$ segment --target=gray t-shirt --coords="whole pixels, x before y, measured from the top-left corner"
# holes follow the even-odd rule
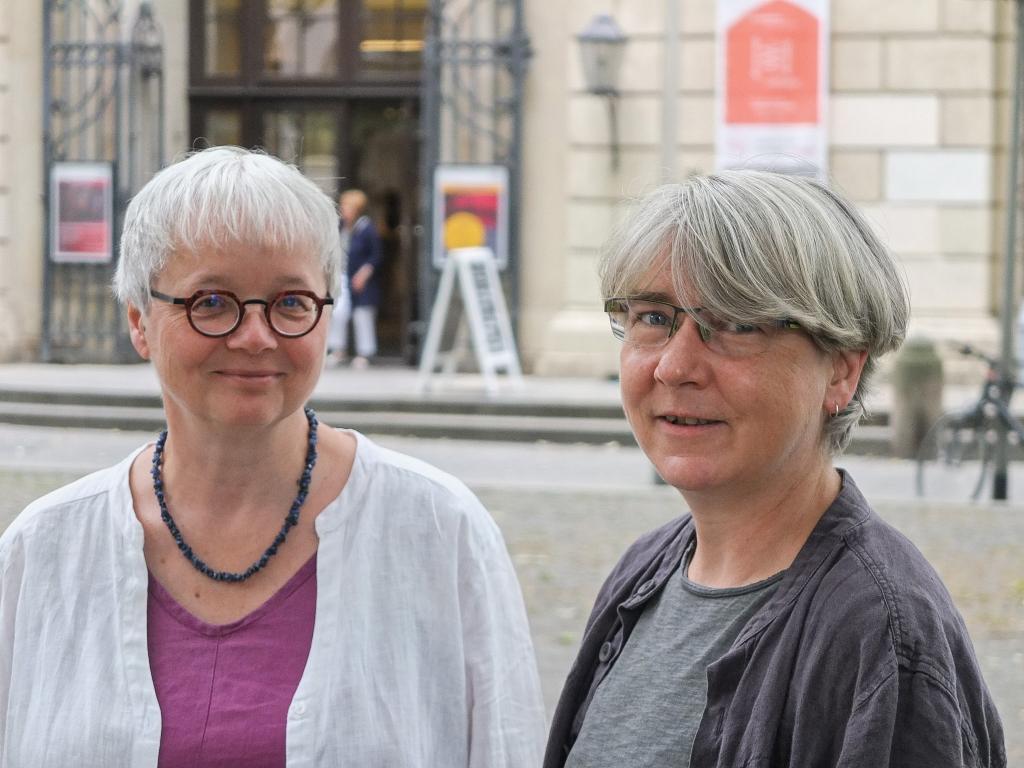
[[[660,595],[645,609],[618,659],[596,691],[580,733],[565,764],[566,768],[662,768],[666,766],[689,767],[691,747],[706,704],[708,665],[723,655],[755,612],[769,599],[783,573],[740,588],[713,589],[690,582],[685,576],[692,552],[685,555],[681,568],[670,577]]]

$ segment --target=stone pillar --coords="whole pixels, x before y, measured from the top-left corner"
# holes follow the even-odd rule
[[[28,359],[38,353],[42,315],[42,242],[43,238],[42,97],[42,12],[40,3],[0,2],[0,361]]]

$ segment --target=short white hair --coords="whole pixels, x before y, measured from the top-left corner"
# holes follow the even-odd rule
[[[899,347],[904,338],[909,317],[909,297],[902,274],[890,253],[855,207],[835,190],[812,178],[738,169],[691,177],[682,183],[660,186],[644,198],[607,245],[601,266],[602,292],[607,299],[641,292],[654,271],[669,268],[677,295],[692,290],[702,306],[729,321],[756,324],[783,318],[796,320],[822,350],[866,350],[868,355],[855,395],[845,410],[825,423],[824,439],[833,454],[847,446],[852,429],[865,413],[864,400],[878,357]]]
[[[118,262],[113,284],[118,300],[143,309],[148,306],[151,283],[175,253],[201,254],[204,249],[216,249],[240,244],[280,252],[306,251],[321,264],[328,288],[334,285],[342,259],[336,207],[327,195],[293,165],[260,151],[254,151],[224,145],[195,152],[158,172],[131,200],[125,215]]]

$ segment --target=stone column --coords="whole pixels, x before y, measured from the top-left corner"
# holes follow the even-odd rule
[[[39,3],[0,2],[0,361],[29,359],[38,353],[42,314],[43,169],[42,164],[42,50],[42,15]]]
[[[550,312],[533,368],[537,374],[603,376],[617,371],[617,349],[600,306],[601,299],[596,270],[601,247],[622,215],[625,201],[647,192],[666,175],[659,166],[661,147],[664,22],[662,4],[613,1],[572,0],[566,4],[568,23],[560,46],[569,78],[566,86],[565,189],[561,206],[565,222],[558,279],[563,288],[556,311]],[[676,142],[678,166],[667,174],[681,176],[694,169],[708,170],[713,162],[714,110],[714,71],[713,64],[714,2],[700,1],[680,5],[680,62],[678,103],[678,135],[669,139]],[[620,163],[618,169],[612,168],[608,109],[605,98],[586,93],[575,36],[596,13],[611,13],[628,36],[620,78],[617,110]]]

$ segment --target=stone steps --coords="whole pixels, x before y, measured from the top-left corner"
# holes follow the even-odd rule
[[[476,440],[631,445],[636,444],[618,404],[509,401],[489,401],[478,399],[352,398],[316,397],[310,402],[325,423],[352,428],[368,434]],[[71,428],[114,429],[157,432],[165,426],[160,400],[156,395],[0,388],[0,423]],[[849,453],[887,455],[889,437],[884,415],[857,428]]]

